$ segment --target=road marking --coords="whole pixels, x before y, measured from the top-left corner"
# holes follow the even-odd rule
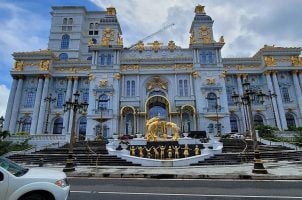
[[[89,193],[108,194],[127,195],[137,195],[156,196],[177,196],[196,197],[217,197],[236,198],[257,198],[276,199],[302,199],[302,197],[292,196],[266,196],[258,195],[260,196],[255,195],[251,196],[247,195],[227,195],[203,194],[182,194],[160,193],[141,193],[123,192],[108,192],[102,191],[104,192],[88,191],[71,191],[71,193]]]

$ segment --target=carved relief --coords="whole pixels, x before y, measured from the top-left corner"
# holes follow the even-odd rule
[[[118,45],[123,45],[123,39],[120,34],[121,33],[118,33],[117,42]]]
[[[135,46],[136,50],[138,50],[140,52],[144,51],[144,45],[143,41],[139,41],[136,46],[136,48]]]
[[[162,88],[160,89],[167,90],[168,88],[168,82],[161,80],[160,77],[157,76],[155,77],[147,83],[147,90],[149,91],[157,87]]]
[[[109,46],[111,40],[112,42],[114,39],[114,33],[112,29],[108,28],[104,29],[103,31],[101,45],[105,46]]]
[[[42,60],[41,62],[40,60],[39,68],[40,70],[45,71],[49,69],[49,62],[50,64],[49,60]]]
[[[108,80],[106,79],[101,80],[99,81],[99,85],[100,87],[104,87],[108,85]]]
[[[291,56],[291,62],[293,66],[301,66],[302,65],[302,61],[300,57],[298,56]]]
[[[91,81],[95,79],[95,75],[93,74],[89,74],[88,76],[88,80]]]
[[[118,74],[115,74],[114,78],[117,80],[119,80],[121,78],[121,74],[120,73],[116,73]]]
[[[225,70],[222,72],[221,72],[220,76],[219,74],[220,78],[225,78],[227,73],[227,71]]]
[[[201,42],[207,44],[212,42],[211,35],[210,36],[210,31],[209,31],[207,26],[203,25],[200,27],[199,36],[199,38],[203,41]]]
[[[16,71],[22,71],[24,66],[24,61],[19,61],[21,60],[17,61],[16,60],[13,70]]]
[[[215,78],[211,77],[208,77],[207,79],[206,77],[207,85],[214,85],[216,82]]]
[[[194,71],[193,73],[192,71],[192,77],[195,79],[200,78],[200,76],[199,72]]]
[[[276,59],[275,61],[274,57],[270,56],[266,56],[264,57],[265,65],[268,66],[276,66]]]
[[[174,41],[169,41],[168,45],[168,49],[172,52],[176,49],[176,46]]]

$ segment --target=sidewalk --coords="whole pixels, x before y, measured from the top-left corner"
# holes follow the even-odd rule
[[[268,171],[268,174],[252,174],[253,164],[251,163],[238,165],[200,166],[178,167],[145,167],[103,166],[96,167],[86,166],[88,167],[82,166],[76,167],[76,171],[67,173],[67,177],[88,177],[111,178],[166,178],[173,179],[171,178],[182,179],[243,179],[266,180],[302,180],[302,161],[296,162],[282,161],[280,162],[274,162],[264,163],[264,165]],[[48,166],[48,168],[54,168],[58,170],[62,170],[63,166]]]

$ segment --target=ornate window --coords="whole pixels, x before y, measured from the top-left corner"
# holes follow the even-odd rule
[[[31,122],[32,121],[31,117],[26,117],[23,122],[22,128],[22,132],[26,132],[29,133],[30,132]]]
[[[227,98],[228,102],[229,105],[233,105],[234,103],[232,96],[233,91],[232,87],[226,87]]]
[[[99,23],[90,23],[89,26],[89,30],[88,34],[91,35],[98,35]]]
[[[184,96],[183,91],[183,80],[179,80],[179,96]]]
[[[69,47],[70,36],[67,34],[66,34],[62,36],[61,45],[61,49],[68,49]]]
[[[132,81],[128,80],[126,83],[126,96],[130,97],[131,96],[135,96],[135,89],[136,89],[135,85],[135,81],[133,79]]]
[[[282,87],[281,89],[281,93],[282,99],[284,103],[289,103],[291,101],[288,89],[287,87]]]
[[[58,92],[57,99],[57,106],[58,108],[62,108],[64,103],[64,94],[65,93],[61,92],[59,94]]]
[[[216,94],[212,92],[210,94],[209,92],[207,96],[208,106],[208,110],[211,111],[215,111],[216,109],[217,103],[218,105],[217,98],[218,98]]]
[[[61,117],[59,118],[57,118],[54,122],[53,130],[53,134],[62,134],[63,124],[63,118]]]
[[[130,88],[131,82],[129,81],[127,81],[126,86],[126,96],[130,96]]]
[[[230,117],[231,132],[238,132],[238,124],[237,117],[236,116],[232,114]]]
[[[105,54],[101,54],[100,57],[100,65],[105,65]]]
[[[264,125],[263,118],[261,115],[257,114],[254,116],[254,124],[255,126],[260,125]]]
[[[104,94],[103,94],[99,96],[98,109],[103,110],[104,110],[108,109],[108,105],[109,99],[108,95]]]
[[[179,80],[178,85],[179,92],[179,96],[189,96],[189,89],[188,82],[185,78],[184,80]]]
[[[286,120],[288,128],[295,128],[296,126],[294,115],[290,113],[286,113],[285,117],[286,115]]]
[[[66,53],[62,53],[59,55],[59,59],[62,60],[68,60],[68,54]]]
[[[213,57],[213,53],[212,52],[208,52],[208,60],[210,64],[214,63]]]
[[[27,93],[27,96],[26,101],[24,107],[27,108],[32,108],[34,106],[35,96],[35,92],[30,91],[30,92]]]
[[[66,18],[64,18],[63,21],[63,25],[67,25],[67,23],[68,19]]]
[[[73,18],[68,18],[70,19],[64,18],[63,21],[62,31],[72,31]]]
[[[188,81],[186,80],[184,80],[184,96],[188,96],[189,93],[188,88]]]
[[[212,51],[202,51],[200,54],[200,63],[203,64],[213,64],[217,63],[215,61],[215,53]]]
[[[68,25],[72,25],[73,23],[73,18],[69,18],[68,21]]]
[[[85,140],[86,132],[87,121],[86,117],[81,117],[79,121],[79,140]]]
[[[112,56],[113,55],[109,54],[107,56],[107,63],[106,61],[107,65],[111,65],[112,63]]]

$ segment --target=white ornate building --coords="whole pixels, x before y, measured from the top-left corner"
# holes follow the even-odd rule
[[[177,123],[183,132],[204,130],[208,133],[217,133],[217,129],[223,133],[236,132],[245,132],[247,125],[244,108],[235,106],[231,98],[233,90],[243,94],[242,83],[243,79],[248,77],[252,88],[261,89],[265,92],[269,90],[276,96],[262,104],[256,100],[253,105],[254,122],[277,126],[281,131],[291,126],[302,126],[302,94],[301,90],[302,82],[302,62],[300,56],[301,48],[285,48],[266,45],[253,56],[246,58],[222,58],[221,51],[224,45],[224,38],[213,38],[213,20],[205,12],[203,6],[198,5],[195,9],[195,14],[190,31],[191,35],[189,48],[181,48],[172,41],[165,45],[155,40],[151,45],[146,45],[142,42],[137,44],[134,48],[127,48],[123,47],[122,31],[116,15],[116,10],[111,7],[104,11],[88,11],[83,7],[68,6],[52,8],[52,20],[49,39],[48,50],[29,52],[17,52],[13,54],[16,63],[11,71],[13,80],[6,113],[4,129],[8,130],[12,133],[21,132],[28,132],[33,135],[38,134],[56,134],[69,135],[71,131],[72,112],[63,112],[63,105],[67,100],[71,99],[76,91],[80,92],[80,100],[88,102],[89,106],[87,113],[76,114],[76,133],[84,135],[88,138],[94,138],[96,134],[103,134],[106,138],[115,133],[124,134],[144,133],[146,119],[157,116],[165,120]],[[45,101],[51,94],[55,101]]]

